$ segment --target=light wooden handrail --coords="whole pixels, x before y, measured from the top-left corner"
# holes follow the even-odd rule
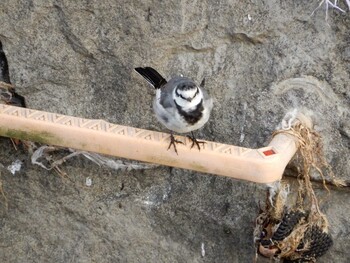
[[[199,152],[196,147],[190,148],[192,143],[188,138],[176,135],[176,139],[181,141],[185,144],[177,144],[178,156],[173,149],[167,150],[170,136],[169,134],[109,123],[103,120],[86,119],[75,117],[0,104],[0,136],[8,137],[88,151],[114,156],[187,169],[261,183],[269,183],[280,180],[286,166],[297,150],[297,141],[294,136],[282,133],[276,135],[267,147],[252,149],[208,141]]]

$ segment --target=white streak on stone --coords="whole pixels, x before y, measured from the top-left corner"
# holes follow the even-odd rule
[[[201,244],[201,253],[202,257],[205,257],[205,246],[203,242]]]

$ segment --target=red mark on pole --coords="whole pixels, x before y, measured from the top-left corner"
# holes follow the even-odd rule
[[[267,150],[262,153],[266,156],[268,156],[276,154],[274,150],[270,149],[271,150]]]

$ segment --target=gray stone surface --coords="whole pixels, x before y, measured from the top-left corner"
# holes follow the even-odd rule
[[[317,1],[238,0],[228,1],[160,1],[155,0],[133,1],[3,0],[0,7],[0,37],[9,61],[12,81],[17,87],[18,92],[27,98],[28,107],[89,118],[102,118],[112,122],[144,128],[164,131],[152,114],[151,103],[154,92],[131,70],[137,66],[153,66],[166,76],[181,73],[199,81],[205,76],[207,89],[215,99],[213,114],[209,122],[198,134],[201,138],[253,148],[265,145],[269,140],[272,132],[287,111],[294,108],[303,108],[312,115],[317,129],[323,136],[327,158],[339,177],[349,181],[350,132],[349,43],[350,15],[330,10],[327,22],[322,8],[311,17],[312,12],[318,5]],[[263,186],[236,180],[163,167],[145,171],[116,172],[100,168],[81,158],[69,160],[63,168],[72,180],[64,179],[52,171],[46,171],[30,163],[29,154],[22,150],[15,151],[10,142],[2,137],[0,141],[0,163],[6,167],[18,159],[23,160],[22,170],[14,175],[1,167],[1,179],[9,203],[6,210],[4,199],[0,195],[0,257],[2,262],[252,262],[255,255],[252,238],[254,219],[258,211],[259,200],[264,201],[265,191]],[[323,207],[329,218],[334,239],[333,249],[319,262],[348,262],[350,238],[349,189],[334,190]],[[93,186],[89,188],[84,186],[86,176],[93,178]],[[203,242],[206,256],[200,255]]]

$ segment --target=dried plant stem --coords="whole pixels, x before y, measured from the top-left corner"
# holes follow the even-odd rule
[[[323,0],[319,1],[318,7],[310,14],[312,15],[323,5],[325,6],[326,18],[327,21],[328,17],[328,11],[330,7],[335,9],[341,12],[345,13],[345,10],[344,10],[338,6],[338,1],[336,0],[333,2],[329,0]],[[349,9],[350,11],[350,0],[344,0]]]
[[[332,183],[337,186],[342,186],[345,184],[337,179],[332,170],[324,155],[321,136],[317,132],[306,127],[299,123],[287,130],[281,130],[276,132],[276,134],[281,133],[286,133],[294,136],[298,138],[299,148],[297,161],[300,165],[298,168],[298,179],[299,185],[297,202],[297,206],[301,209],[306,210],[310,210],[310,215],[308,221],[308,223],[317,225],[326,230],[328,227],[328,222],[325,215],[321,211],[319,207],[319,202],[314,191],[311,180],[311,174],[315,172],[321,177],[325,189],[330,192],[326,184],[326,176],[331,179]],[[311,202],[308,205],[307,202]]]
[[[0,193],[4,200],[5,208],[7,211],[8,209],[8,200],[3,188],[3,185],[1,179],[1,170],[0,173]]]
[[[12,84],[1,81],[0,82],[0,88],[7,90],[12,89],[10,88],[14,88],[14,84],[13,86]]]

